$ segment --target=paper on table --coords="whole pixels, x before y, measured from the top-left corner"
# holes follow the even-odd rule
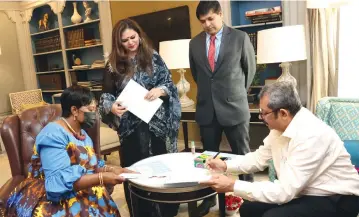
[[[143,87],[133,80],[131,79],[125,87],[119,96],[116,101],[118,101],[132,113],[142,120],[147,123],[151,120],[153,116],[156,112],[163,102],[160,98],[158,98],[152,101],[149,101],[145,99],[144,98],[149,91]]]
[[[164,184],[165,186],[172,187],[183,187],[194,186],[199,184],[199,182],[204,181],[210,180],[211,176],[210,172],[207,170],[196,168],[195,168],[191,170],[187,170],[186,172],[180,173],[173,173],[168,176]]]
[[[135,171],[147,176],[163,175],[172,172],[171,169],[166,166],[166,164],[161,161],[155,161],[144,164],[129,167],[128,169]]]
[[[171,168],[167,167],[165,163],[161,161],[154,161],[142,165],[138,165],[129,167],[128,169],[141,173],[141,175],[134,175],[137,177],[129,176],[129,179],[144,179],[148,180],[155,177],[152,181],[157,183],[162,184],[167,187],[185,187],[194,186],[198,185],[200,181],[205,181],[210,179],[211,175],[209,171],[204,169],[194,168],[190,169],[184,168],[174,171]]]

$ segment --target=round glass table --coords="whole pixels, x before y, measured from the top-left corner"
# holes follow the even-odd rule
[[[146,178],[130,179],[128,180],[129,184],[128,184],[131,196],[131,202],[135,197],[154,202],[165,203],[188,203],[188,213],[190,217],[192,217],[192,212],[197,206],[197,201],[202,200],[213,195],[218,194],[210,188],[198,184],[198,180],[205,178],[208,173],[205,169],[194,168],[194,158],[200,154],[194,154],[187,152],[182,152],[180,153],[174,153],[159,155],[144,159],[132,165],[129,169],[135,170],[147,176]],[[133,217],[138,217],[135,207],[132,207],[132,211]]]

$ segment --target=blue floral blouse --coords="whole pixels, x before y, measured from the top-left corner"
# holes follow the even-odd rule
[[[5,216],[12,216],[27,217],[34,216],[51,217],[100,216],[119,217],[120,214],[117,206],[104,186],[95,186],[77,191],[76,192],[73,186],[76,181],[86,174],[94,174],[96,169],[104,166],[104,161],[97,157],[93,148],[93,142],[83,129],[81,133],[87,136],[83,142],[77,139],[57,123],[51,122],[43,128],[36,138],[36,142],[28,171],[28,177],[15,188],[8,199],[5,212]]]
[[[136,58],[132,59],[132,64],[135,72],[132,79],[142,86],[149,90],[153,88],[160,87],[164,89],[168,96],[162,98],[164,102],[149,123],[149,130],[157,136],[165,141],[167,152],[170,153],[177,152],[177,140],[180,123],[181,113],[181,107],[176,86],[173,83],[171,74],[164,62],[158,53],[154,51],[152,60],[153,70],[151,75],[138,67],[137,66]],[[124,79],[121,81],[115,80],[111,74],[113,73],[112,67],[108,64],[108,71],[105,72],[104,79],[104,89],[99,102],[99,109],[103,122],[107,124],[112,128],[117,131],[120,136],[121,141],[135,131],[136,128],[142,121],[130,112],[124,113],[121,118],[112,114],[111,109],[113,104],[128,82],[130,78]]]

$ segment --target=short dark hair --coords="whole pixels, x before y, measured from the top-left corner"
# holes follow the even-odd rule
[[[265,94],[269,97],[269,101],[267,106],[274,111],[279,111],[279,109],[284,109],[288,110],[291,115],[295,116],[297,112],[301,109],[302,106],[299,95],[296,89],[292,84],[292,83],[284,81],[280,81],[282,82],[277,82],[267,85],[264,86],[261,91],[259,95],[260,100]]]
[[[92,92],[91,92],[89,88],[78,85],[72,85],[64,90],[62,94],[60,99],[62,110],[62,116],[66,118],[70,116],[71,114],[71,108],[72,106],[76,106],[76,108],[80,108],[80,107],[89,105],[93,102],[94,98],[94,96]]]
[[[214,11],[212,12],[217,14],[222,11],[220,3],[217,1],[200,1],[197,7],[196,11],[196,15],[197,19],[200,19],[200,15],[201,16],[207,15],[212,9]]]

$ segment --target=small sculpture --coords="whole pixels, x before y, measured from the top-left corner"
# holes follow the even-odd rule
[[[49,17],[48,13],[45,13],[43,16],[43,18],[39,20],[39,30],[42,31],[49,30],[48,21],[48,15]]]
[[[92,19],[90,17],[92,9],[91,8],[88,2],[86,0],[85,2],[84,0],[83,5],[85,9],[85,13],[86,19],[83,21],[86,22],[92,21]]]

